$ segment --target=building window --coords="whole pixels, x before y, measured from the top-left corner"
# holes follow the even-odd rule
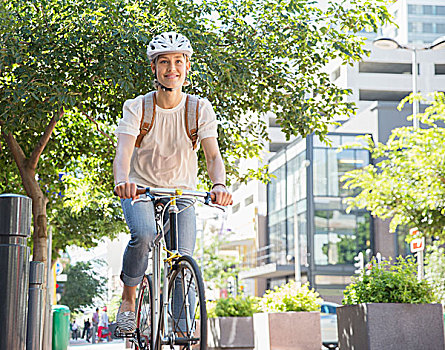
[[[436,33],[445,34],[445,23],[436,23]]]
[[[286,171],[285,166],[282,166],[272,173],[276,177],[273,181],[268,184],[268,211],[271,213],[281,209],[285,207],[286,203],[286,182],[285,173]]]
[[[250,196],[245,199],[245,206],[247,206],[253,203],[253,195]]]
[[[410,251],[410,246],[406,241],[407,236],[409,236],[409,230],[406,226],[402,225],[400,225],[396,228],[396,232],[394,233],[396,242],[396,256],[401,255],[406,256],[412,253]]]
[[[339,66],[338,68],[334,70],[331,74],[331,80],[333,81],[335,81],[340,77],[340,73],[341,71]]]
[[[433,24],[431,23],[422,23],[423,34],[424,33],[433,33]]]
[[[240,207],[240,203],[238,203],[232,206],[232,214],[233,214],[239,211]]]
[[[305,152],[302,152],[287,162],[287,205],[291,205],[297,202],[306,197],[306,167],[304,166],[305,158]]]
[[[342,210],[316,210],[314,219],[315,223],[314,246],[314,254],[315,264],[320,265],[353,264],[354,260],[354,256],[360,251],[364,251],[371,247],[370,236],[370,217],[368,213],[347,213]]]
[[[395,91],[373,90],[361,90],[360,88],[359,93],[359,100],[364,101],[396,101],[398,102],[411,93],[410,91]]]
[[[344,189],[342,186],[341,177],[348,171],[363,167],[369,164],[369,154],[366,150],[354,149],[350,149],[339,152],[335,148],[323,149],[314,148],[314,196],[322,196],[341,197],[354,195],[353,190]]]
[[[269,127],[280,127],[280,126],[277,121],[277,118],[273,117],[270,117],[269,120]]]
[[[408,5],[408,13],[411,14],[422,14],[422,6],[420,5]]]
[[[368,73],[391,74],[412,74],[412,64],[408,63],[390,63],[368,62],[359,62],[359,73]]]
[[[408,25],[408,31],[411,33],[421,33],[423,28],[422,26],[422,22],[409,22]]]
[[[445,16],[445,6],[436,6],[436,15],[441,16]]]
[[[276,220],[273,224],[269,223],[269,235],[268,239],[269,251],[267,262],[270,263],[287,264],[286,240],[286,221],[285,212],[284,210],[276,214]]]
[[[431,5],[423,5],[423,14],[428,15],[432,15],[433,13],[433,6]]]
[[[438,75],[445,75],[445,64],[435,64],[435,74]]]
[[[235,182],[232,187],[233,192],[237,191],[240,187],[240,183],[239,182]]]
[[[314,149],[314,165],[313,169],[314,177],[314,195],[319,196],[327,196],[327,168],[326,149]]]

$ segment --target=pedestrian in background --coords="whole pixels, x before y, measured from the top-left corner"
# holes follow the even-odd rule
[[[76,320],[74,320],[71,328],[72,332],[72,339],[77,340],[78,336],[78,323],[77,325]]]
[[[99,320],[99,308],[96,308],[96,310],[92,317],[92,342],[93,344],[96,343],[96,335],[98,330]]]
[[[86,339],[89,343],[90,331],[90,329],[91,325],[89,320],[88,317],[85,321],[84,319],[84,326],[82,336],[81,338],[84,339],[86,335]]]
[[[111,333],[109,329],[109,321],[107,313],[107,307],[105,306],[101,315],[98,330],[98,337],[100,342],[103,338],[107,338],[108,341],[111,341]]]

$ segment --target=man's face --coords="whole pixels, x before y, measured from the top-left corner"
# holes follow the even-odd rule
[[[157,71],[157,80],[164,86],[170,88],[174,88],[181,87],[185,81],[186,77],[191,65],[189,59],[188,61],[183,54],[174,53],[170,54],[164,54],[157,57],[156,63],[152,63],[151,65],[153,73],[156,74],[155,71]]]

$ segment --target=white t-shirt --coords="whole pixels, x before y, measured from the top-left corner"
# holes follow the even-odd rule
[[[201,140],[210,137],[217,137],[217,120],[211,103],[206,99],[200,99],[198,115],[198,147],[193,150],[191,141],[187,135],[185,121],[185,108],[186,94],[182,92],[182,98],[179,104],[171,109],[163,109],[157,105],[153,126],[149,133],[145,136],[139,148],[135,148],[131,161],[129,179],[130,181],[142,186],[169,188],[196,189],[197,173],[197,151]],[[116,135],[120,133],[138,136],[140,132],[140,124],[142,117],[143,94],[134,99],[127,100],[123,107],[123,117],[115,131]]]
[[[108,327],[109,321],[107,313],[104,311],[103,311],[100,318],[99,327],[106,327],[104,328]]]

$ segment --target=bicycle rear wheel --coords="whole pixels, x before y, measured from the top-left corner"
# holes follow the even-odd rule
[[[151,276],[145,275],[140,285],[139,290],[137,302],[136,319],[136,338],[134,341],[136,350],[148,350],[152,349],[152,341],[153,337],[152,330],[152,309],[153,305],[152,286]]]
[[[173,333],[175,337],[174,344],[182,346],[182,349],[192,349],[207,350],[207,317],[205,296],[203,280],[198,265],[192,257],[188,256],[182,256],[173,266],[172,274],[169,283],[168,295],[169,307],[168,313],[169,317],[169,333]]]

